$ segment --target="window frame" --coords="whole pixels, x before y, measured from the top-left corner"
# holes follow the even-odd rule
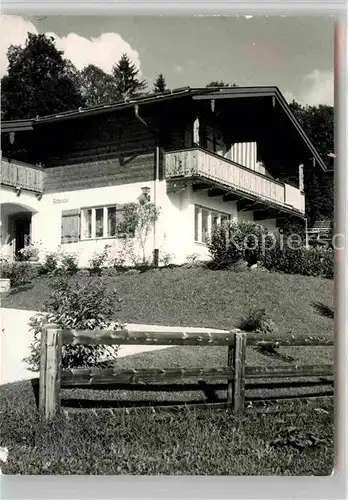
[[[118,233],[115,226],[115,234],[110,236],[109,231],[109,212],[108,212],[110,208],[115,209],[115,219],[117,212],[123,212],[125,204],[123,205],[118,204],[99,205],[86,207],[82,207],[80,211],[81,215],[81,224],[80,241],[98,240],[107,239],[124,238],[124,233]],[[103,231],[102,236],[97,236],[97,221],[96,216],[97,210],[103,209],[102,216],[102,223]],[[91,232],[90,236],[85,236],[86,222],[85,213],[91,210]],[[131,234],[128,236],[132,237],[135,236]]]
[[[213,229],[213,219],[216,215],[218,219],[218,224],[216,225],[221,225],[222,218],[226,217],[228,222],[232,221],[233,215],[225,212],[214,209],[208,208],[205,206],[197,204],[194,204],[194,243],[202,245],[207,245],[207,239],[211,233]],[[208,230],[206,236],[207,237],[203,237],[203,221],[202,212],[204,211],[208,212],[208,220],[207,224]]]

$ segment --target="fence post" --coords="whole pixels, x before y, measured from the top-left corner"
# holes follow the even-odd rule
[[[227,403],[230,409],[233,409],[233,390],[234,378],[232,378],[227,380]],[[234,365],[234,346],[229,344],[228,349],[228,367],[233,369]]]
[[[246,332],[235,332],[235,343],[233,361],[234,376],[232,396],[232,400],[233,410],[236,415],[242,415],[244,411],[245,393],[245,373],[246,351]]]
[[[40,370],[39,405],[40,411],[46,420],[52,419],[56,414],[59,408],[60,398],[61,364],[61,350],[62,348],[61,337],[55,325],[48,325],[42,328],[41,337]]]

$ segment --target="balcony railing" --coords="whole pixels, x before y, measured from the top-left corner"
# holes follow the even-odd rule
[[[15,160],[9,160],[5,158],[1,158],[1,184],[4,185],[36,192],[41,193],[43,192],[44,182],[44,173],[42,169],[38,167]]]
[[[255,198],[264,200],[274,204],[304,213],[304,196],[299,189],[284,183],[278,182],[248,168],[240,165],[199,148],[176,151],[165,152],[165,175],[166,179],[185,177],[199,177],[203,179],[212,181],[226,188],[250,195]]]

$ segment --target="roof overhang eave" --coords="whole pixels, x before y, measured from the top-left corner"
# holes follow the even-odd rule
[[[291,111],[286,101],[277,87],[263,87],[258,89],[252,88],[248,89],[235,87],[237,88],[225,89],[221,89],[217,92],[215,88],[211,93],[202,95],[193,95],[192,100],[235,99],[261,97],[274,97],[280,105],[296,129],[305,144],[313,156],[313,158],[325,172],[327,170],[327,166],[308,137],[298,121]]]

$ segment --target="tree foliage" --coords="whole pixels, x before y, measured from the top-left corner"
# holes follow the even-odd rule
[[[167,84],[164,76],[161,72],[156,79],[154,83],[153,92],[156,93],[160,93],[164,92],[167,88]]]
[[[40,35],[29,33],[24,47],[11,45],[7,51],[8,63],[8,73],[1,80],[2,93],[1,102],[3,119],[19,119],[30,118],[40,115],[45,115],[77,108],[84,105],[84,100],[81,94],[77,77],[77,72],[71,62],[63,57],[63,53],[55,47],[54,38],[41,34]]]
[[[51,282],[51,293],[45,303],[45,312],[39,312],[29,319],[29,323],[34,339],[30,346],[30,355],[24,360],[29,366],[29,370],[38,370],[40,362],[41,331],[44,325],[55,324],[60,328],[67,329],[72,328],[86,330],[122,329],[123,325],[117,321],[113,326],[114,312],[119,310],[120,299],[117,290],[107,288],[101,278],[88,278],[83,281],[65,275]],[[62,345],[62,368],[72,368],[102,366],[108,363],[107,359],[112,362],[116,355],[118,350],[116,346],[111,349],[102,345]],[[100,362],[104,357],[104,363]]]
[[[310,106],[303,106],[293,100],[290,104],[291,110],[327,165],[328,170],[333,170],[332,159],[328,157],[328,154],[334,152],[334,108],[328,105]],[[319,167],[316,168],[306,168],[304,177],[307,206],[307,213],[310,225],[318,219],[333,218],[334,202],[333,172],[325,172]]]
[[[125,207],[123,215],[123,220],[118,226],[118,232],[128,236],[124,239],[124,243],[127,247],[128,253],[134,265],[149,265],[149,257],[147,254],[147,246],[148,238],[160,214],[160,209],[153,203],[142,198],[139,202],[129,204]]]
[[[118,100],[119,96],[116,89],[115,80],[113,76],[104,72],[102,69],[94,65],[90,64],[83,69],[80,74],[80,79],[81,91],[86,103],[86,106],[91,107],[106,104],[110,104]]]
[[[139,70],[135,66],[130,60],[127,54],[123,54],[118,63],[114,65],[113,70],[113,75],[115,83],[116,89],[116,94],[121,98],[126,99],[131,97],[138,96],[145,92],[147,85],[146,80],[139,80]]]
[[[212,81],[207,84],[206,87],[238,87],[238,85],[234,83],[227,83],[221,80],[215,80],[217,81]]]

